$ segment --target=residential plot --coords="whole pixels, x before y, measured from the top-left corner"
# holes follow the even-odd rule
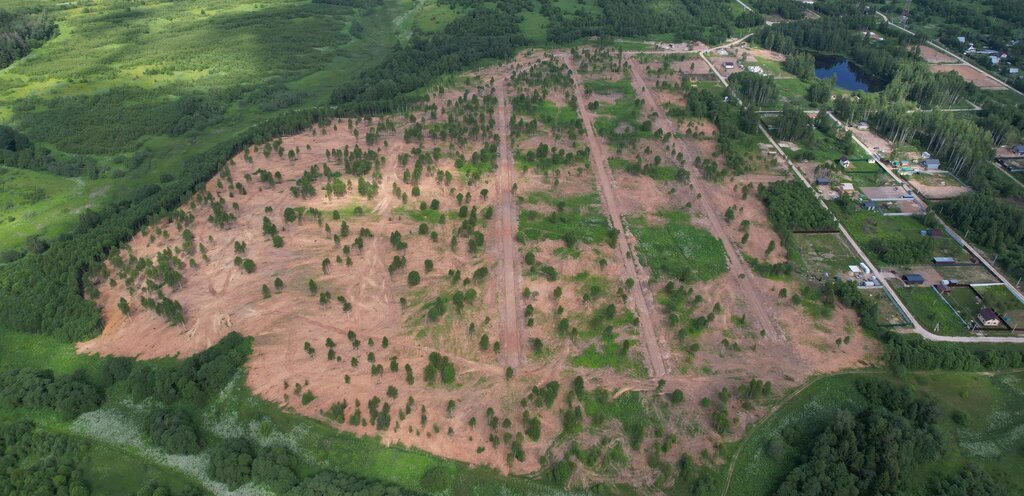
[[[860,263],[859,259],[854,254],[840,233],[795,233],[793,237],[806,273],[826,278],[832,276],[849,272],[849,267]]]
[[[940,295],[932,287],[898,287],[894,289],[898,296],[908,308],[921,325],[934,334],[949,336],[966,335],[966,324]]]

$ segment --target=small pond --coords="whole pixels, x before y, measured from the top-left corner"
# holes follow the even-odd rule
[[[820,56],[815,58],[815,75],[820,78],[825,79],[835,76],[836,80],[836,86],[847,90],[872,92],[884,89],[884,83],[865,73],[857,66],[846,59],[836,57]]]

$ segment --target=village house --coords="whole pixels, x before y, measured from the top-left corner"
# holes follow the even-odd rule
[[[988,327],[992,327],[999,326],[1001,322],[999,316],[995,311],[990,308],[982,308],[977,317],[979,323],[983,326]]]

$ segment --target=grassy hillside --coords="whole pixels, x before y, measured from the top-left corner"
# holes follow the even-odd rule
[[[394,44],[393,20],[412,6],[412,0],[387,0],[371,10],[297,0],[272,0],[256,3],[231,0],[204,2],[132,2],[103,0],[75,6],[55,1],[44,2],[59,26],[60,34],[0,73],[0,122],[14,126],[35,141],[59,152],[85,156],[97,162],[98,175],[71,179],[6,170],[0,193],[0,252],[22,247],[26,238],[36,233],[50,238],[74,226],[81,211],[132,197],[141,185],[167,183],[183,165],[184,159],[270,116],[291,109],[325,104],[332,88],[384,57]],[[24,7],[24,2],[3,1],[0,10]]]

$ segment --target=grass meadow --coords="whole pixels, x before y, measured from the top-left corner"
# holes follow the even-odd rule
[[[753,427],[745,439],[735,446],[735,459],[731,481],[723,494],[753,496],[773,494],[787,472],[798,464],[800,451],[792,446],[813,442],[814,437],[838,411],[844,409],[855,411],[865,406],[865,400],[855,391],[855,380],[863,377],[880,378],[908,386],[918,394],[927,394],[936,400],[941,410],[939,429],[949,434],[943,437],[943,452],[938,460],[922,464],[908,476],[908,495],[926,495],[929,481],[936,476],[952,474],[969,464],[981,466],[997,480],[1010,484],[1018,490],[1024,488],[1024,472],[1017,470],[1024,457],[1024,373],[979,374],[949,372],[911,373],[899,378],[880,371],[862,371],[819,378],[780,405],[776,411]],[[781,437],[786,439],[785,443],[771,442]],[[727,473],[728,463],[723,469],[723,478]]]
[[[80,212],[88,206],[95,209],[130,197],[145,184],[158,184],[157,178],[172,176],[183,167],[185,159],[226,140],[266,118],[289,109],[324,105],[334,87],[384,57],[396,40],[393,20],[413,6],[413,0],[389,0],[370,10],[298,0],[271,0],[255,3],[232,0],[215,0],[199,4],[183,2],[151,2],[132,4],[112,1],[52,4],[49,11],[58,23],[60,34],[0,73],[0,122],[15,127],[36,142],[59,153],[73,153],[95,160],[101,172],[98,177],[70,179],[0,168],[0,251],[23,248],[26,237],[36,234],[51,238],[74,227]],[[6,0],[0,7],[17,7],[22,3]]]

